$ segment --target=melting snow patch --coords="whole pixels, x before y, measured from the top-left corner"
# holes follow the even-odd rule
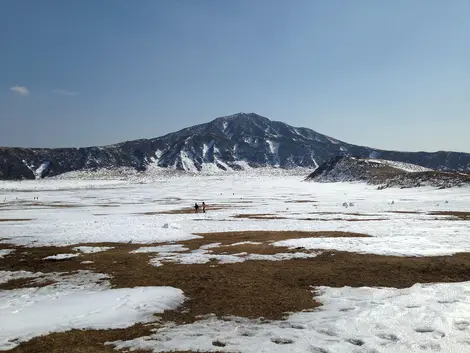
[[[470,251],[470,246],[466,244],[462,244],[459,248],[451,243],[442,242],[442,239],[437,239],[433,241],[432,237],[425,239],[415,236],[391,236],[389,237],[375,237],[353,238],[306,238],[285,240],[272,243],[273,246],[287,247],[291,248],[318,249],[332,250],[381,255],[392,256],[429,256],[452,255],[456,253]]]
[[[91,329],[124,328],[139,322],[147,322],[156,320],[153,314],[176,308],[183,302],[184,298],[182,291],[171,287],[143,287],[116,289],[108,289],[109,282],[103,281],[106,276],[99,274],[94,274],[87,271],[79,271],[77,275],[57,277],[58,283],[40,288],[24,288],[0,292],[1,305],[0,310],[0,350],[13,348],[19,344],[36,336],[47,334],[51,332],[62,332],[72,329]]]
[[[14,252],[16,250],[12,249],[0,249],[0,259]]]
[[[242,318],[228,318],[224,320],[210,318],[186,325],[176,326],[168,326],[158,329],[152,336],[128,341],[112,342],[116,349],[147,349],[155,352],[178,351],[217,351],[212,342],[224,342],[226,351],[246,353],[289,352],[341,353],[362,352],[407,353],[425,349],[436,351],[435,347],[444,352],[467,352],[469,347],[470,307],[470,282],[463,283],[445,283],[425,285],[417,284],[407,289],[381,288],[355,288],[345,287],[341,288],[319,287],[315,289],[320,295],[314,298],[324,304],[312,312],[295,313],[284,321],[261,322]]]
[[[315,253],[310,254],[306,253],[297,252],[295,253],[279,253],[271,255],[259,254],[250,254],[247,256],[247,260],[256,260],[275,261],[279,261],[295,259],[304,259],[313,258],[317,256],[319,254]]]
[[[243,242],[239,242],[231,244],[231,246],[246,245],[244,244],[249,245],[260,245],[264,243],[261,242],[244,241]]]
[[[101,252],[113,249],[115,247],[94,247],[86,246],[82,246],[80,247],[74,247],[73,250],[76,251],[78,251],[87,254]]]
[[[42,273],[34,273],[27,271],[0,271],[0,284],[9,282],[9,281],[22,278],[34,278],[38,277],[42,275]]]
[[[234,254],[213,254],[209,249],[221,246],[221,243],[215,243],[202,246],[200,248],[189,253],[177,253],[174,251],[184,251],[177,249],[169,248],[167,252],[159,252],[158,256],[150,261],[150,264],[157,266],[163,266],[162,261],[184,264],[203,264],[208,263],[211,261],[218,261],[219,264],[240,263],[249,260],[274,261],[278,261],[294,259],[301,259],[312,258],[318,255],[318,253],[280,253],[271,255],[257,254],[247,254],[246,252]],[[180,248],[186,250],[186,248]]]
[[[49,256],[43,258],[43,260],[64,260],[72,258],[79,256],[79,254],[58,254]]]

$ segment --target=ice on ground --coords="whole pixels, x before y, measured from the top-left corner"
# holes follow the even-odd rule
[[[0,249],[0,259],[14,252],[16,250],[12,249]]]
[[[155,321],[154,313],[160,313],[166,310],[176,309],[184,300],[182,291],[172,287],[144,287],[113,289],[109,289],[109,283],[104,275],[91,273],[87,271],[80,271],[76,274],[65,276],[56,275],[58,283],[40,288],[26,288],[4,291],[0,291],[0,349],[12,349],[20,343],[28,340],[34,337],[52,332],[62,332],[72,329],[93,329],[124,328],[139,322]]]
[[[433,241],[432,236],[424,241],[423,237],[391,236],[386,238],[382,237],[370,238],[372,237],[356,238],[313,238],[291,239],[272,243],[273,246],[293,248],[302,248],[310,250],[317,249],[343,251],[370,254],[394,256],[427,256],[452,255],[461,252],[466,252],[470,251],[470,244],[464,244],[457,246],[451,242],[447,244],[443,241]]]
[[[59,254],[48,256],[43,258],[43,260],[64,260],[72,258],[77,257],[80,255],[78,254],[71,254],[65,253],[63,254]]]
[[[147,349],[156,352],[179,351],[223,351],[247,353],[305,352],[324,353],[378,352],[385,353],[405,353],[422,351],[467,352],[470,346],[470,282],[457,283],[418,284],[406,289],[383,288],[319,287],[315,288],[319,295],[315,299],[320,301],[323,305],[312,312],[304,312],[293,314],[284,321],[263,322],[234,317],[223,320],[212,318],[181,326],[168,326],[158,329],[152,336],[128,341],[111,342],[118,349]]]
[[[73,250],[76,251],[87,254],[100,252],[107,251],[115,248],[113,247],[99,247],[85,246],[82,246],[78,247],[74,247]]]
[[[22,278],[35,278],[40,276],[44,274],[40,273],[34,273],[27,271],[0,271],[0,284],[9,282],[9,281]]]

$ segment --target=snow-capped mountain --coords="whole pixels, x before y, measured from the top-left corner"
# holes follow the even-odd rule
[[[96,170],[102,168],[128,167],[140,171],[146,170],[150,166],[154,166],[195,172],[208,169],[239,170],[249,166],[253,168],[260,167],[294,168],[298,167],[315,168],[337,155],[350,155],[364,157],[370,157],[416,164],[427,168],[443,170],[470,170],[470,154],[453,152],[437,152],[433,153],[384,151],[350,144],[316,132],[307,128],[296,128],[282,122],[273,121],[253,113],[249,114],[240,113],[234,115],[218,118],[210,122],[190,127],[158,138],[136,140],[100,147],[47,149],[13,148],[0,148],[0,179],[38,178],[56,175],[71,171],[88,170]]]
[[[307,177],[305,181],[326,182],[364,182],[369,184],[378,185],[381,189],[389,187],[409,187],[430,186],[444,188],[466,185],[470,185],[470,173],[458,172],[449,172],[432,170],[417,165],[400,162],[367,158],[361,158],[342,156],[337,156],[324,163]]]

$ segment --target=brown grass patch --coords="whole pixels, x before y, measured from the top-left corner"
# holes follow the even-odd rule
[[[0,218],[0,222],[21,222],[34,220],[31,218],[15,219],[8,219]]]
[[[317,215],[346,215],[350,216],[367,217],[381,216],[381,214],[366,213],[352,212],[341,212],[321,211],[316,211],[314,212],[308,212],[308,214]]]
[[[288,219],[285,217],[279,216],[272,214],[238,214],[231,217],[235,218],[239,218],[254,219],[267,220],[284,219]]]
[[[31,203],[25,203],[22,205],[27,206],[41,207],[50,208],[70,208],[83,207],[86,205],[78,204],[65,204],[57,202],[49,203],[33,202]]]
[[[319,201],[311,200],[289,200],[284,202],[288,203],[316,203]]]
[[[120,352],[113,349],[113,345],[104,345],[105,342],[120,340],[130,340],[139,337],[150,335],[152,326],[141,324],[137,324],[128,328],[122,329],[98,330],[71,330],[59,333],[52,333],[47,335],[34,338],[27,342],[21,344],[17,347],[7,352],[13,353],[105,353]],[[135,350],[132,353],[148,353],[151,351]]]
[[[9,290],[21,288],[29,288],[38,287],[38,288],[47,286],[52,284],[56,282],[51,280],[38,281],[38,278],[17,278],[19,279],[14,279],[9,281],[5,283],[0,284],[0,290]]]
[[[386,218],[354,218],[350,219],[342,218],[329,218],[331,219],[325,218],[300,218],[297,220],[308,221],[342,221],[353,222],[372,221],[379,221],[390,220]]]
[[[470,220],[470,212],[454,211],[435,211],[428,213],[431,215],[448,216],[452,217],[452,219],[463,220]]]
[[[424,212],[414,211],[384,211],[389,213],[404,214],[421,214]]]

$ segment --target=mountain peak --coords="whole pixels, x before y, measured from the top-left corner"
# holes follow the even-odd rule
[[[262,116],[255,113],[247,113],[241,112],[230,115],[220,117],[214,120],[215,121],[224,121],[243,120],[250,120],[259,121],[270,122],[272,121],[267,118]]]

